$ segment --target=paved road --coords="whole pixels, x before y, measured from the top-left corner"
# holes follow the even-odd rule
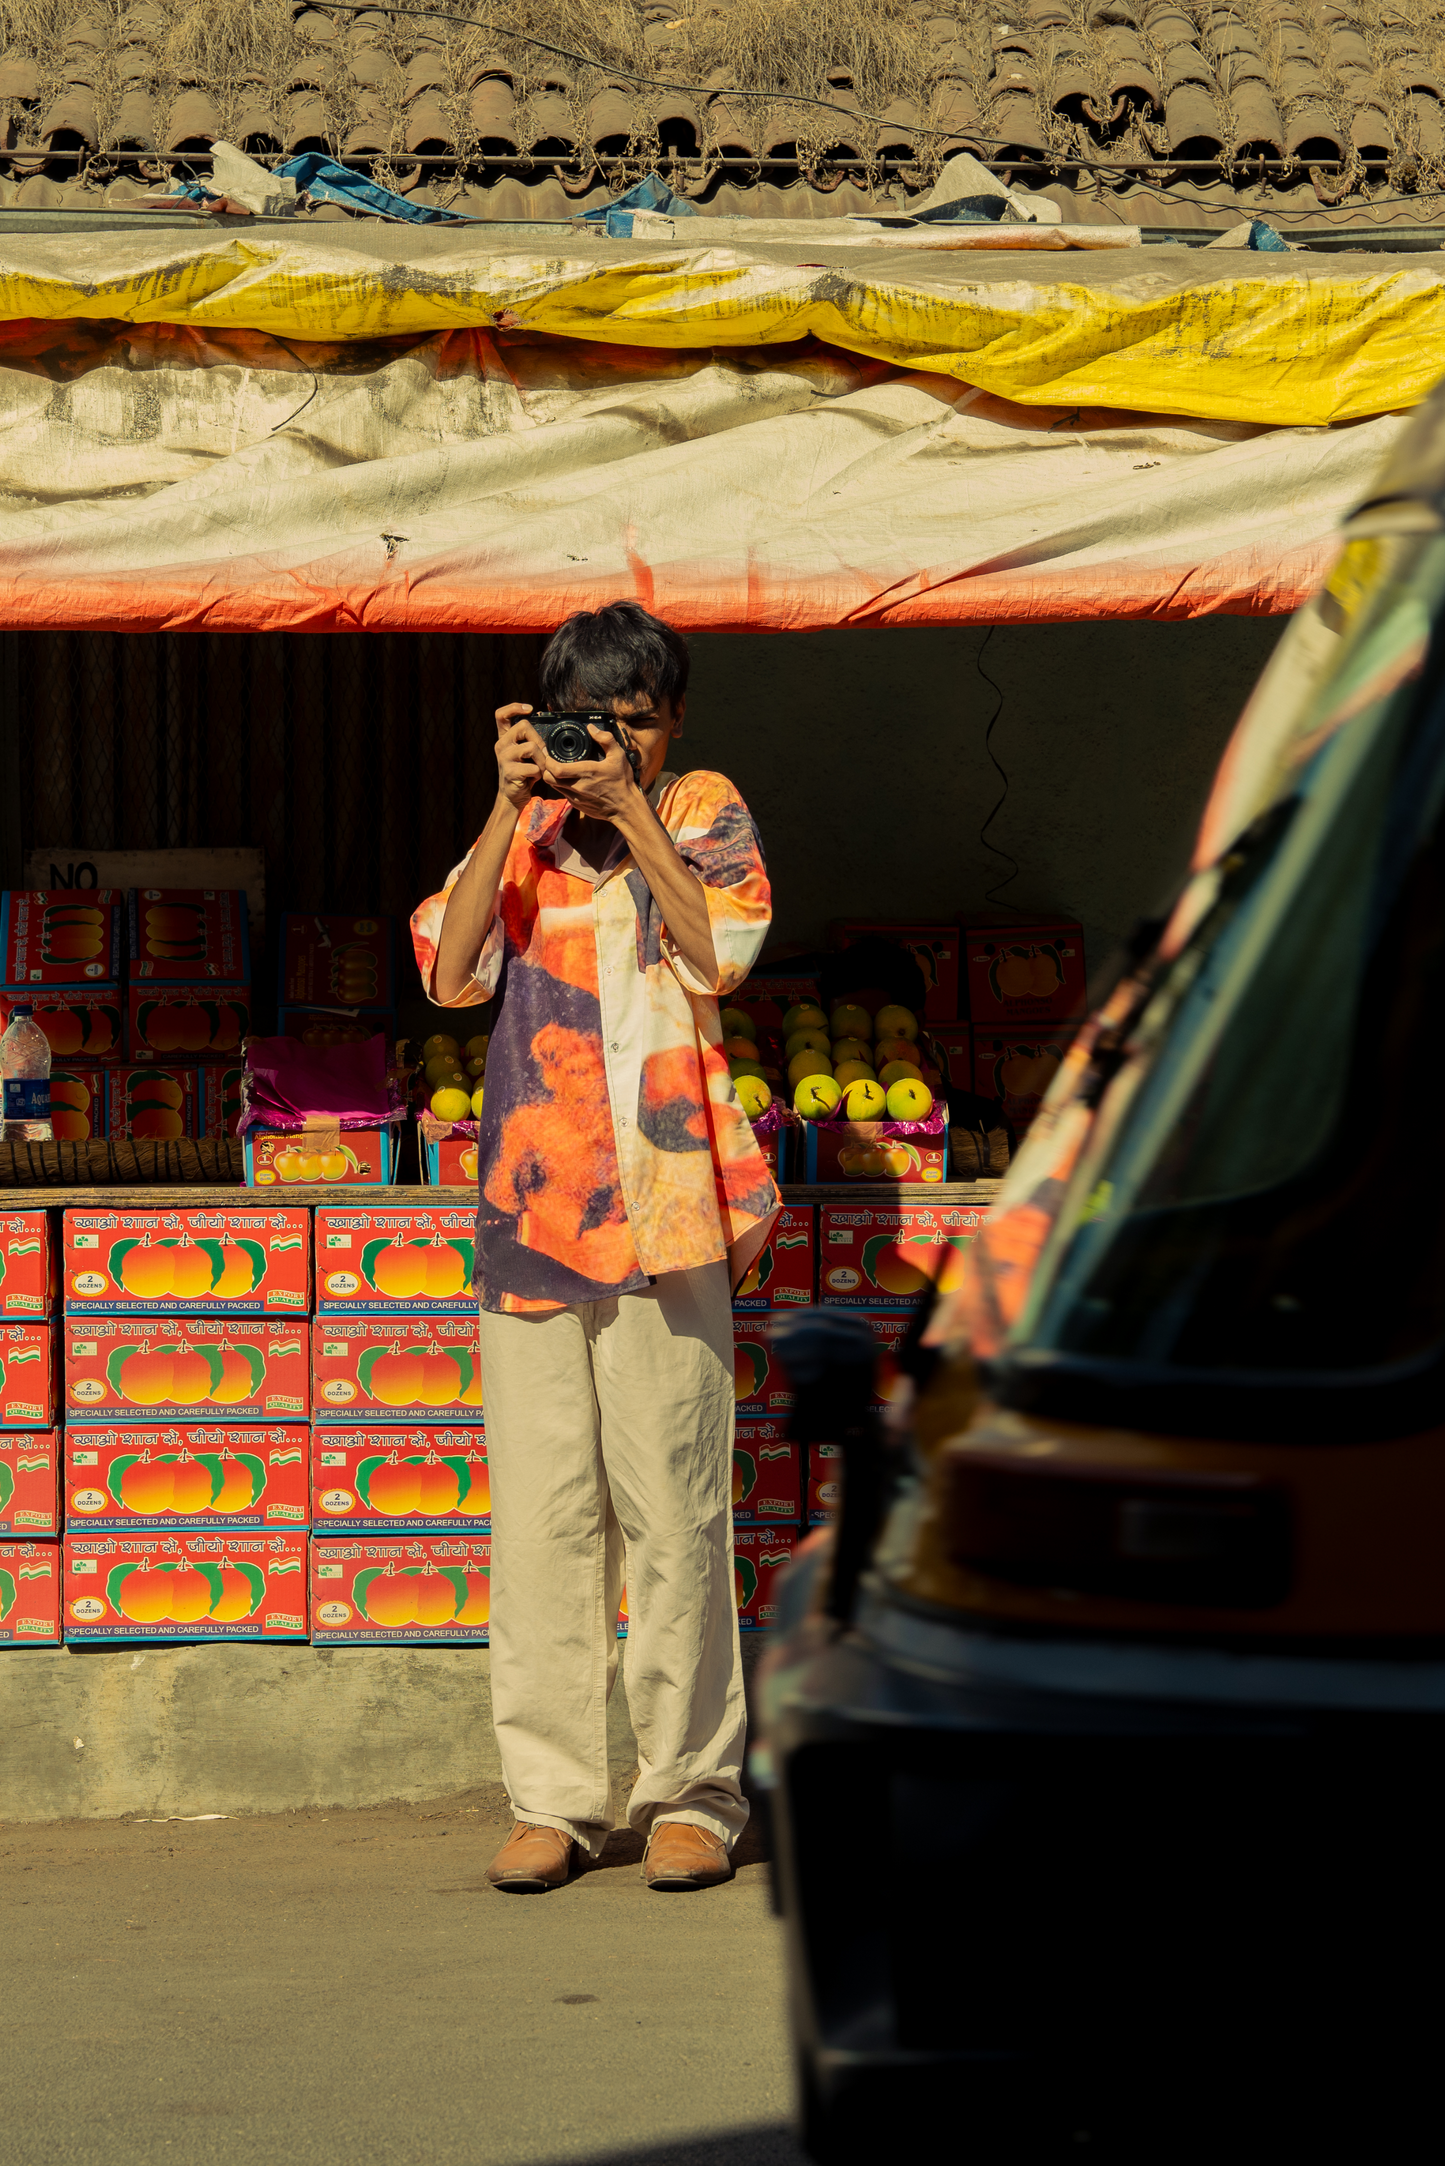
[[[765,1865],[746,1862],[729,1888],[686,1896],[651,1895],[638,1880],[636,1841],[615,1836],[602,1866],[545,1898],[497,1897],[481,1876],[503,1830],[495,1792],[451,1805],[241,1820],[0,1828],[0,2039],[0,2161],[5,2166],[120,2166],[163,2159],[171,2166],[356,2166],[356,2161],[455,2166],[613,2160],[639,2166],[802,2166],[787,2129],[790,2094],[778,1927],[769,1914]]]

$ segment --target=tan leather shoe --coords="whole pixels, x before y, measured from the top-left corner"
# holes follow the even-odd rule
[[[725,1882],[733,1878],[733,1868],[726,1844],[712,1832],[691,1823],[663,1821],[654,1825],[644,1858],[642,1875],[648,1887],[664,1892],[685,1892]]]
[[[489,1866],[485,1878],[501,1892],[542,1892],[566,1884],[572,1869],[576,1844],[565,1832],[553,1828],[519,1821]]]

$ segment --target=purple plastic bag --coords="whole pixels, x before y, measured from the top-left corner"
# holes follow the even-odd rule
[[[381,1126],[394,1116],[388,1083],[385,1038],[378,1033],[364,1042],[312,1048],[297,1040],[283,1037],[253,1038],[247,1042],[243,1084],[244,1112],[239,1126],[295,1127],[307,1119],[335,1120],[342,1128]]]

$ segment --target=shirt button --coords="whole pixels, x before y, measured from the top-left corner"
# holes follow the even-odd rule
[[[616,1053],[619,1049],[618,1043],[614,1041],[610,1045],[610,1050]]]

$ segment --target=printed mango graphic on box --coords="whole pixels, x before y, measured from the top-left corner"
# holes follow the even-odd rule
[[[36,996],[32,1002],[34,1018],[51,1047],[52,1061],[119,1062],[122,1052],[122,1011],[118,987],[107,987]],[[15,1002],[30,997],[13,991],[0,994],[0,1026],[7,1025]]]
[[[942,1291],[952,1290],[964,1253],[983,1223],[984,1213],[979,1207],[905,1203],[893,1206],[822,1205],[819,1216],[819,1294],[822,1304],[867,1307],[913,1307],[924,1292],[936,1283]]]
[[[739,1625],[742,1630],[766,1628],[776,1620],[781,1574],[791,1560],[797,1540],[795,1529],[772,1526],[737,1530],[734,1536],[734,1573]]]
[[[245,1318],[108,1317],[70,1316],[65,1329],[65,1401],[71,1423],[193,1418],[196,1409],[234,1421],[305,1418],[309,1408],[309,1327],[305,1321],[282,1323]]]
[[[732,1504],[735,1525],[796,1522],[802,1513],[798,1448],[787,1440],[781,1423],[741,1424],[736,1429],[733,1457]]]
[[[281,1525],[304,1527],[309,1521],[308,1431],[301,1427],[72,1428],[67,1432],[65,1458],[67,1523],[104,1529],[143,1525],[202,1525],[218,1521],[238,1527]]]
[[[146,1212],[73,1208],[64,1215],[65,1302],[72,1315],[87,1310],[98,1314],[209,1310],[260,1314],[272,1309],[304,1315],[310,1300],[310,1215],[302,1209],[262,1211],[175,1210]]]
[[[59,1249],[47,1211],[0,1212],[0,1316],[47,1317],[55,1307],[59,1286]]]
[[[738,1286],[733,1297],[735,1307],[758,1311],[812,1304],[814,1296],[815,1258],[815,1208],[808,1206],[785,1206],[772,1226],[766,1243]]]
[[[280,1531],[259,1535],[193,1533],[176,1536],[132,1532],[111,1536],[67,1534],[64,1544],[63,1617],[66,1640],[151,1637],[190,1640],[214,1638],[305,1638],[307,1634],[306,1533]]]
[[[61,1551],[57,1542],[0,1541],[0,1644],[57,1644],[61,1636]]]
[[[370,1212],[318,1206],[315,1219],[316,1297],[319,1309],[383,1314],[401,1309],[470,1311],[476,1309],[471,1284],[474,1262],[473,1215],[441,1206],[403,1211]]]
[[[132,1061],[148,1061],[158,1056],[207,1057],[238,1055],[242,1042],[251,1030],[249,986],[239,985],[204,990],[200,995],[187,990],[157,991],[133,981],[128,995],[129,1047]]]
[[[313,1638],[316,1643],[331,1641],[420,1643],[438,1641],[486,1643],[489,1627],[490,1537],[482,1534],[432,1534],[406,1540],[313,1542],[311,1555]]]
[[[317,1423],[406,1420],[425,1415],[450,1423],[478,1419],[482,1408],[482,1380],[476,1318],[418,1314],[403,1319],[318,1317],[313,1342],[313,1396]]]
[[[313,1520],[317,1523],[404,1531],[452,1525],[490,1528],[490,1489],[484,1428],[479,1425],[465,1428],[438,1427],[405,1431],[314,1427],[311,1436]]]
[[[0,1429],[50,1427],[57,1418],[59,1353],[55,1320],[37,1323],[5,1322],[0,1325]]]
[[[54,1429],[44,1433],[0,1432],[0,1536],[57,1538],[60,1532],[59,1476],[62,1431]]]

